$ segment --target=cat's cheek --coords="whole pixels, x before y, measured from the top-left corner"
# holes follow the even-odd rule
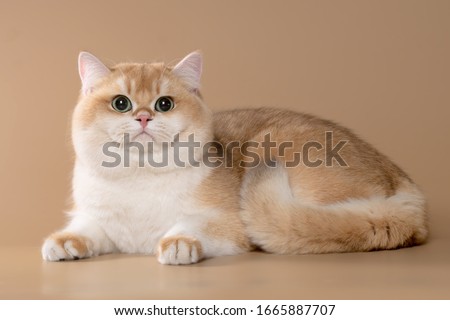
[[[170,237],[164,238],[160,241],[158,248],[158,260],[161,264],[178,265],[187,264],[191,264],[199,262],[203,257],[203,249],[201,243],[196,239],[191,237],[183,236],[174,236]]]

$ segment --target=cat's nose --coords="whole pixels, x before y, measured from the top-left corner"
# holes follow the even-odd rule
[[[138,115],[135,120],[140,122],[142,128],[144,128],[146,127],[148,123],[151,119],[150,115],[146,114],[140,114],[142,115]]]

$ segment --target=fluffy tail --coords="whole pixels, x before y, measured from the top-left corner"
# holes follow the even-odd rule
[[[293,198],[286,169],[280,167],[274,168],[260,167],[251,170],[246,175],[241,193],[242,197],[242,217],[245,223],[249,237],[253,243],[268,252],[284,254],[294,254],[363,251],[390,249],[424,243],[428,233],[424,198],[420,191],[412,184],[408,182],[408,186],[391,197],[375,197],[367,199],[354,199],[330,205],[304,205],[299,199]]]

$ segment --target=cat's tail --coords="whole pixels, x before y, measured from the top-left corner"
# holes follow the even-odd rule
[[[248,235],[252,242],[263,250],[273,253],[288,254],[364,251],[391,249],[425,243],[428,233],[425,203],[422,193],[410,182],[405,183],[405,188],[398,190],[396,194],[390,197],[376,197],[368,199],[356,199],[329,205],[307,205],[294,197],[290,188],[287,170],[281,167],[274,168],[262,167],[249,170],[246,175],[241,193],[242,199],[242,215]]]

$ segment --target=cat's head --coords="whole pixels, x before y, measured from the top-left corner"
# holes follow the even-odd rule
[[[82,83],[80,98],[74,112],[72,133],[77,159],[91,166],[114,168],[143,166],[152,169],[156,168],[160,171],[171,169],[176,166],[174,157],[187,157],[187,150],[177,149],[182,154],[174,155],[174,141],[188,141],[190,136],[202,145],[212,139],[211,120],[211,113],[202,100],[199,90],[202,67],[202,55],[198,52],[191,53],[173,67],[160,63],[122,63],[109,68],[91,54],[82,51],[79,56],[79,72]],[[194,153],[197,160],[201,158],[201,148],[195,148]],[[168,155],[167,166],[163,163]],[[189,161],[185,161],[186,166],[190,165]]]

